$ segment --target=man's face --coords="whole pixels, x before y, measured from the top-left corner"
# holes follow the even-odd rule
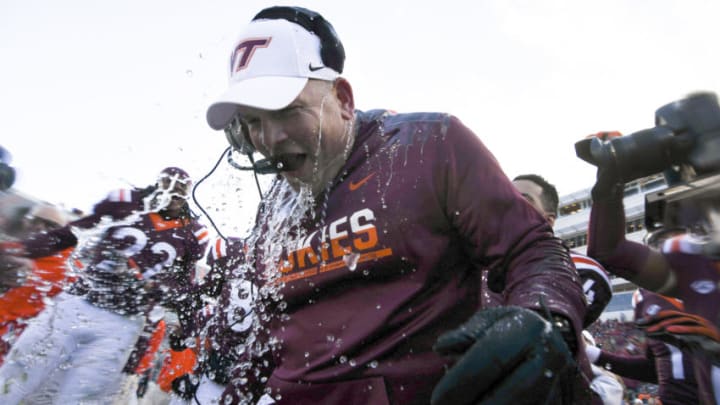
[[[552,227],[554,224],[556,214],[546,212],[542,202],[542,187],[534,182],[529,180],[521,180],[514,180],[513,183],[515,187],[520,193],[537,211],[543,215]]]
[[[267,111],[243,106],[239,106],[239,113],[248,129],[251,141],[257,150],[266,157],[280,162],[291,170],[280,172],[296,191],[303,185],[310,186],[314,195],[318,195],[335,176],[343,165],[352,144],[351,130],[353,103],[347,101],[349,86],[346,81],[341,83],[342,88],[338,90],[337,83],[344,79],[339,79],[335,83],[311,79],[299,96],[285,108],[275,111]]]
[[[186,199],[189,195],[190,187],[190,179],[181,178],[176,175],[172,176],[168,175],[164,175],[159,178],[158,183],[158,188],[163,190],[169,193],[173,197],[182,199]]]

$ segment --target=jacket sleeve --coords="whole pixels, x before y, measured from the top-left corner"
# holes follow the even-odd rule
[[[650,383],[657,384],[657,378],[655,360],[649,349],[644,355],[636,356],[627,356],[601,351],[600,355],[596,363],[598,366],[610,369],[615,373],[624,377]]]
[[[570,321],[576,333],[580,333],[585,312],[585,300],[578,276],[567,251],[559,239],[555,237],[549,224],[516,190],[494,157],[478,138],[455,117],[450,117],[444,142],[439,145],[446,158],[437,160],[440,167],[435,168],[435,186],[445,196],[447,217],[451,219],[454,228],[458,229],[470,253],[480,268],[486,266],[489,270],[489,287],[495,291],[501,291],[508,305],[516,305],[535,310],[544,314],[546,310],[565,317]]]
[[[634,280],[646,262],[650,252],[649,248],[641,244],[626,240],[625,235],[625,217],[622,194],[618,192],[603,199],[593,201],[589,222],[587,254],[602,263],[609,272],[630,280]]]

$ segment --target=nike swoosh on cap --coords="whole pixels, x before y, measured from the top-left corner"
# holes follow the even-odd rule
[[[308,67],[311,72],[314,72],[321,69],[325,68],[325,66],[323,65],[317,66],[313,66],[311,62]]]

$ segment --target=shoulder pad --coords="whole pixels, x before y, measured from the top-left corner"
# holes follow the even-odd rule
[[[572,252],[571,251],[570,255],[573,262],[580,275],[583,279],[583,273],[588,272],[592,272],[589,274],[594,274],[598,276],[607,283],[608,287],[612,285],[607,272],[601,264],[595,260],[587,256]]]
[[[194,235],[198,241],[199,243],[204,244],[208,243],[210,238],[209,232],[208,229],[203,226],[199,227],[193,231]]]
[[[211,256],[213,260],[217,260],[223,257],[227,257],[227,242],[222,238],[218,237],[212,244],[211,252]]]
[[[432,112],[419,112],[396,114],[390,114],[389,112],[383,116],[385,130],[391,130],[400,125],[404,125],[411,123],[426,125],[436,125],[438,126],[447,125],[450,115],[446,113]]]
[[[247,252],[247,247],[243,239],[234,237],[230,237],[224,240],[219,236],[213,243],[211,248],[210,257],[213,260],[217,260],[229,257],[236,258],[243,256]]]

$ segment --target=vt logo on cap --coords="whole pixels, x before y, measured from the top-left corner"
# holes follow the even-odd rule
[[[231,57],[231,72],[234,73],[246,68],[248,65],[256,49],[268,47],[272,38],[263,38],[261,39],[249,39],[238,44]]]
[[[307,22],[302,18],[293,22],[292,17],[302,16],[306,10],[298,8],[275,7],[266,10],[269,15],[259,16],[248,24],[240,35],[230,55],[229,84],[227,91],[223,94],[207,109],[207,123],[214,129],[223,129],[233,120],[239,105],[265,110],[274,111],[285,108],[300,94],[309,79],[332,81],[339,77],[344,59],[344,51],[331,26],[319,16],[306,16]],[[329,57],[323,58],[323,51],[326,48]],[[329,45],[324,47],[323,40]]]

